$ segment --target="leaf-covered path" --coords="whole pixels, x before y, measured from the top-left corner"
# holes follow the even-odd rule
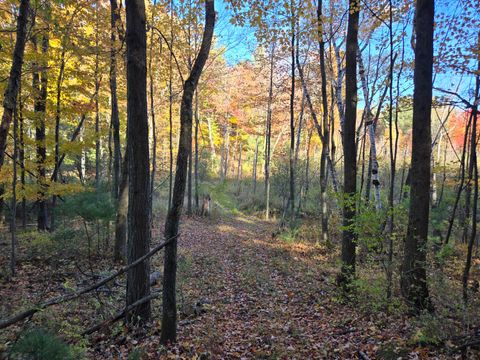
[[[179,301],[180,311],[179,344],[167,349],[159,347],[159,330],[154,330],[143,342],[144,354],[151,358],[176,358],[253,359],[340,359],[359,358],[359,350],[374,359],[379,349],[392,341],[392,354],[407,355],[401,348],[404,324],[392,324],[383,313],[369,315],[367,311],[357,311],[351,306],[342,304],[335,289],[335,262],[324,247],[318,247],[313,244],[289,242],[273,236],[274,225],[252,218],[237,217],[214,221],[195,218],[185,220],[179,245]],[[428,357],[426,350],[417,349],[410,355],[417,356],[421,354]],[[161,318],[157,310],[156,318]]]

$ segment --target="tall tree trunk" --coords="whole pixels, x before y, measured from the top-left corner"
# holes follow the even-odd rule
[[[116,60],[117,50],[116,46],[117,46],[116,38],[117,24],[120,20],[120,15],[116,0],[110,0],[111,20],[110,51],[110,82],[111,104],[111,124],[113,132],[113,143],[114,147],[113,152],[113,173],[112,190],[113,198],[119,200],[119,187],[121,171],[121,159],[120,128],[118,104],[117,91],[117,64]]]
[[[473,164],[473,178],[474,192],[472,208],[472,219],[471,217],[472,228],[467,249],[467,256],[462,279],[463,291],[463,299],[466,306],[468,302],[468,284],[471,267],[473,248],[476,239],[477,231],[478,192],[479,184],[478,173],[477,150],[477,130],[478,110],[480,86],[480,53],[478,56],[478,63],[476,81],[474,105],[472,108],[473,120],[471,142],[471,164]],[[480,47],[480,30],[478,33],[478,44]]]
[[[415,31],[416,37],[414,79],[413,119],[411,181],[409,219],[401,275],[401,288],[402,294],[415,311],[420,311],[426,309],[432,309],[427,286],[426,269],[426,249],[428,233],[429,213],[431,141],[432,76],[433,56],[434,8],[434,0],[416,0],[416,14]]]
[[[380,187],[379,166],[377,158],[376,141],[376,135],[377,117],[374,117],[371,110],[371,102],[368,90],[368,86],[363,61],[363,57],[360,49],[358,49],[358,57],[359,73],[361,81],[365,104],[365,108],[364,110],[366,118],[365,125],[368,131],[370,143],[369,158],[367,190],[366,193],[368,202],[371,186],[373,183],[374,191],[375,205],[378,212],[382,209],[382,204],[380,194]],[[382,95],[379,106],[380,108],[384,97]]]
[[[173,9],[173,0],[170,0],[170,42],[169,65],[169,78],[168,82],[169,100],[169,183],[168,212],[170,212],[172,204],[173,186],[173,121],[173,50],[174,37],[173,28],[173,18],[174,14]]]
[[[35,100],[34,109],[36,116],[36,126],[35,137],[37,145],[37,183],[38,187],[37,192],[37,228],[42,231],[47,230],[47,207],[45,195],[46,185],[46,171],[45,167],[46,155],[45,135],[46,131],[45,127],[46,107],[48,79],[46,60],[43,59],[40,70],[38,62],[34,64],[33,81],[33,87],[35,94]],[[49,41],[48,34],[42,34],[42,56],[46,58],[48,50]],[[36,47],[36,37],[33,38],[34,47]]]
[[[13,140],[14,146],[12,160],[12,188],[11,211],[11,224],[10,228],[11,234],[11,246],[10,267],[11,275],[15,277],[16,267],[16,247],[17,243],[16,234],[16,222],[17,200],[17,195],[16,191],[17,183],[17,175],[18,141],[18,112],[17,107],[14,109],[13,132]]]
[[[65,66],[65,44],[63,44],[62,52],[60,59],[60,67],[57,82],[56,104],[55,125],[55,135],[54,164],[54,170],[52,175],[54,183],[58,181],[60,154],[59,148],[60,146],[60,127],[61,105],[61,96],[62,88]],[[50,217],[50,231],[55,231],[55,210],[57,197],[56,194],[53,194],[52,199],[52,203]]]
[[[96,190],[99,191],[101,174],[100,173],[101,150],[100,135],[100,129],[99,106],[99,91],[100,87],[99,74],[99,25],[98,12],[99,2],[100,1],[96,0],[95,12],[96,18],[95,45],[95,90],[96,94],[95,99],[95,180]]]
[[[148,68],[150,88],[150,109],[152,129],[151,128],[152,138],[152,163],[150,181],[150,194],[149,203],[150,219],[152,222],[151,227],[153,223],[153,202],[155,179],[156,172],[157,166],[157,144],[156,121],[155,117],[154,94],[154,76],[152,64],[153,60],[154,34],[154,11],[152,8],[151,21],[151,33],[149,61]],[[161,59],[162,53],[162,41],[160,44],[160,52],[159,56]],[[153,6],[156,6],[156,0],[154,0]]]
[[[146,46],[146,21],[144,0],[126,0],[126,14],[127,34],[126,38],[127,52],[127,113],[128,117],[127,134],[128,169],[129,179],[127,260],[129,264],[148,253],[150,244],[150,216],[148,204],[149,200],[149,169],[150,165],[149,160],[147,99]],[[133,268],[127,273],[126,305],[128,306],[149,295],[150,291],[149,277],[150,269],[149,259]],[[150,301],[133,309],[127,316],[127,323],[147,322],[151,315]]]
[[[22,227],[24,231],[26,229],[27,215],[26,204],[25,187],[26,183],[25,170],[25,153],[24,130],[23,105],[22,90],[22,77],[20,77],[18,96],[19,100],[19,137],[19,159],[21,171],[20,173],[20,177],[22,196],[22,203],[21,207],[22,217]]]
[[[185,82],[180,111],[180,117],[181,127],[174,187],[172,201],[172,205],[168,213],[165,225],[165,239],[175,239],[165,247],[165,252],[163,286],[163,303],[161,342],[163,344],[176,341],[177,324],[176,301],[176,281],[177,259],[177,240],[180,218],[184,200],[186,182],[188,157],[191,151],[192,139],[192,122],[193,118],[192,103],[195,90],[209,54],[212,41],[215,21],[215,15],[214,0],[206,0],[205,5],[206,21],[201,46],[191,71],[189,77]]]
[[[290,165],[290,180],[289,185],[290,196],[289,200],[290,208],[291,226],[293,226],[295,215],[295,165],[294,161],[295,141],[295,111],[294,107],[295,103],[295,37],[296,28],[295,11],[295,0],[292,0],[290,5],[291,7],[291,78],[290,107],[290,151],[289,155]]]
[[[330,134],[328,114],[328,104],[327,83],[325,59],[325,42],[323,38],[323,27],[322,0],[319,0],[317,10],[317,15],[320,59],[321,81],[321,88],[323,124],[323,131],[322,148],[320,166],[320,181],[321,193],[320,197],[321,215],[321,220],[322,224],[321,231],[321,237],[324,244],[328,244],[328,215],[327,192],[327,160],[329,156]]]
[[[199,127],[200,126],[199,121],[199,114],[198,93],[198,87],[195,93],[195,111],[194,115],[195,119],[195,130],[194,134],[195,152],[195,164],[194,168],[195,188],[195,206],[197,213],[199,209],[199,168],[198,170],[199,164],[199,143],[198,139]]]
[[[13,112],[16,107],[18,91],[22,68],[27,32],[28,15],[30,7],[30,0],[21,0],[17,24],[16,40],[13,55],[13,61],[11,67],[7,85],[4,96],[3,105],[3,113],[0,128],[0,171],[3,165],[9,129],[13,116]]]
[[[357,101],[357,68],[358,32],[360,5],[359,1],[355,0],[350,2],[348,24],[346,48],[346,66],[345,121],[343,129],[344,163],[344,192],[346,197],[343,208],[343,224],[344,226],[342,242],[342,259],[341,273],[339,281],[346,291],[354,276],[355,276],[356,240],[356,235],[352,228],[352,224],[354,220],[356,212],[356,202],[355,198],[356,190],[356,155],[355,136]]]
[[[270,169],[271,147],[272,110],[273,96],[273,84],[274,66],[275,46],[274,42],[272,45],[270,57],[270,67],[269,86],[269,90],[267,108],[266,124],[265,131],[265,160],[264,169],[265,207],[265,217],[267,221],[269,218],[270,208]]]

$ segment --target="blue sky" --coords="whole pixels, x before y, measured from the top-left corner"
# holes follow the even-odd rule
[[[253,29],[248,26],[242,27],[234,26],[229,22],[233,15],[230,9],[229,11],[224,0],[216,0],[216,10],[218,14],[216,29],[216,34],[220,46],[224,46],[226,48],[225,57],[228,64],[232,65],[245,60],[252,60],[256,45],[256,41]]]

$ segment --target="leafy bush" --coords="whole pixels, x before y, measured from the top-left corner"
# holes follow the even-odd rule
[[[74,352],[70,346],[51,334],[42,329],[34,329],[25,333],[16,344],[14,344],[11,350],[11,354],[14,359],[45,360],[72,360],[76,358]]]

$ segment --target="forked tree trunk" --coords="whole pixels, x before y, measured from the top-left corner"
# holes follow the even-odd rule
[[[430,185],[431,133],[432,82],[433,54],[434,8],[434,0],[416,0],[416,13],[415,32],[417,41],[415,48],[414,87],[413,112],[413,126],[410,200],[409,217],[404,256],[401,272],[401,288],[402,294],[414,310],[419,312],[425,309],[431,310],[432,306],[428,293],[426,273],[426,252],[428,234]]]
[[[189,77],[185,82],[180,111],[180,120],[181,124],[179,145],[177,157],[177,163],[172,201],[172,205],[168,213],[165,225],[165,239],[175,238],[172,242],[166,246],[165,251],[163,286],[163,306],[162,320],[161,343],[164,344],[176,341],[177,325],[176,292],[177,248],[177,239],[180,217],[183,206],[186,183],[188,157],[191,152],[192,138],[192,129],[193,115],[192,106],[194,93],[209,54],[212,41],[215,21],[215,15],[214,0],[205,0],[205,13],[206,18],[203,36],[202,43]]]

